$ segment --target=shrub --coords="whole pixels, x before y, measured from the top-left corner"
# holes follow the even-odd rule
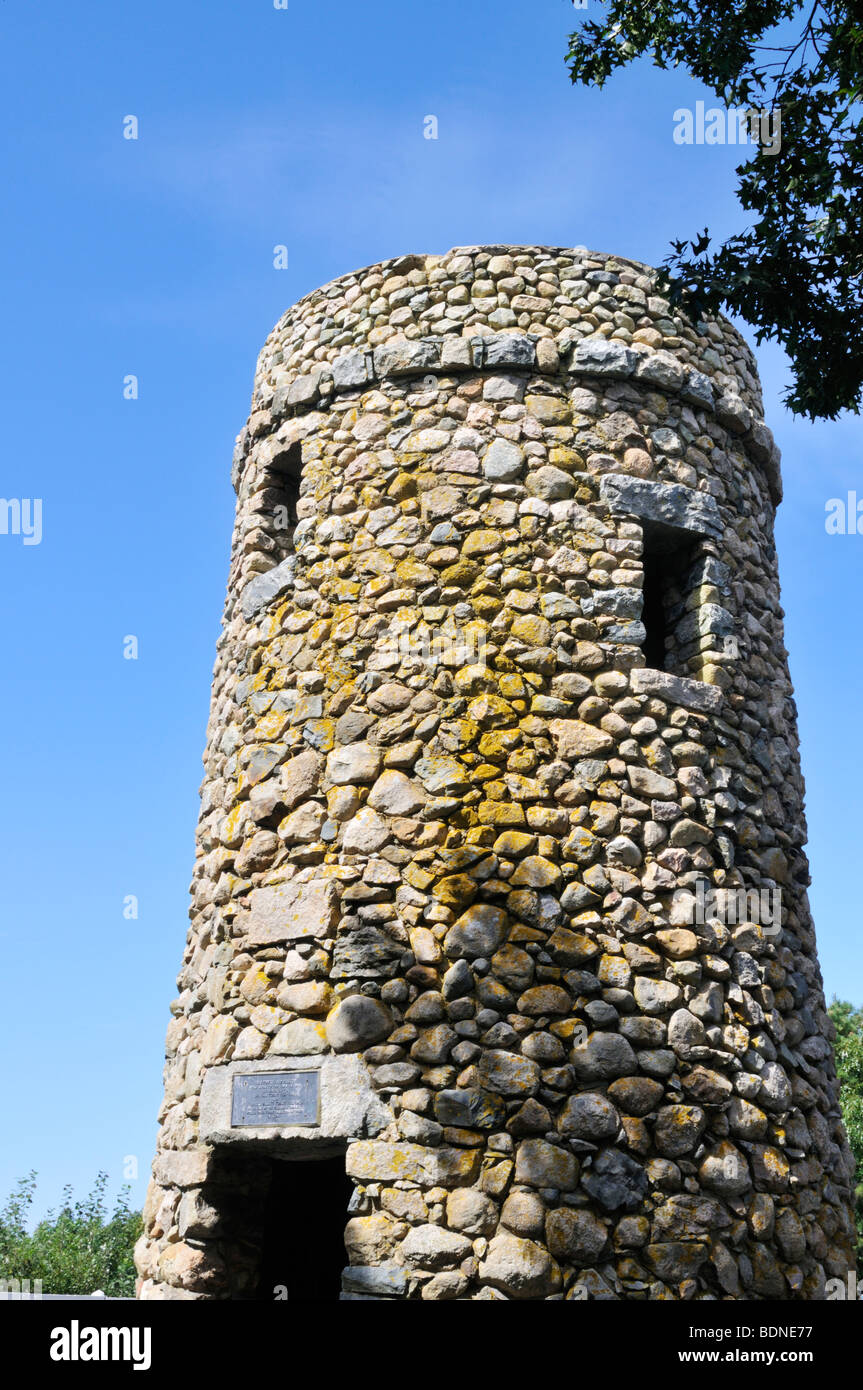
[[[89,1294],[98,1289],[113,1297],[133,1297],[135,1279],[133,1248],[141,1229],[141,1215],[128,1206],[129,1187],[122,1188],[110,1213],[106,1197],[108,1175],[99,1172],[91,1193],[73,1203],[72,1187],[65,1187],[60,1211],[51,1211],[29,1232],[26,1223],[36,1190],[36,1173],[21,1179],[0,1212],[0,1280],[41,1280],[43,1293]]]
[[[849,1003],[834,998],[828,1010],[837,1034],[834,1045],[837,1069],[841,1085],[840,1097],[846,1133],[857,1164],[856,1175],[855,1210],[858,1234],[858,1270],[863,1278],[863,1008],[856,1008]]]

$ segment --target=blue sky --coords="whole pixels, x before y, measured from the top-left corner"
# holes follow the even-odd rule
[[[2,803],[3,1066],[0,1070],[0,1196],[31,1167],[40,1173],[40,1209],[57,1201],[66,1181],[82,1192],[102,1168],[117,1187],[127,1155],[139,1162],[131,1200],[142,1202],[155,1138],[164,1032],[183,946],[209,688],[226,578],[233,503],[229,472],[233,440],[247,415],[255,358],[270,328],[294,299],[341,273],[399,253],[486,242],[585,245],[659,263],[672,237],[709,227],[719,237],[745,225],[734,195],[735,150],[673,143],[673,111],[710,95],[685,75],[638,66],[598,93],[571,88],[565,68],[566,35],[581,17],[565,0],[439,0],[435,5],[291,0],[285,12],[266,0],[149,0],[148,5],[6,1],[0,7],[0,96],[5,134],[0,385],[3,496],[43,499],[42,543],[0,535],[5,793]],[[813,426],[793,419],[780,404],[788,367],[778,348],[759,350],[767,417],[783,450],[786,499],[779,513],[778,546],[808,794],[813,901],[826,989],[863,1004],[863,960],[857,903],[860,649],[855,628],[863,536],[827,536],[824,502],[857,487],[861,438],[855,418]],[[139,140],[123,140],[123,117],[138,116]],[[288,270],[273,269],[274,245],[289,246]],[[139,399],[123,400],[123,378],[138,375]],[[138,637],[139,660],[123,660],[125,636]],[[422,138],[426,115],[438,116],[439,139]],[[129,894],[140,900],[137,921],[122,915]]]

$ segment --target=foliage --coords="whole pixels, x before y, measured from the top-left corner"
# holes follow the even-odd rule
[[[71,1187],[65,1187],[59,1212],[52,1211],[29,1232],[26,1224],[36,1191],[36,1175],[33,1171],[20,1181],[0,1212],[0,1279],[13,1280],[42,1280],[42,1293],[90,1294],[98,1289],[111,1296],[133,1296],[135,1279],[132,1253],[141,1228],[141,1216],[128,1207],[128,1187],[121,1189],[110,1214],[106,1197],[108,1175],[99,1172],[91,1194],[73,1203]]]
[[[601,88],[612,73],[645,54],[660,68],[683,66],[732,109],[781,111],[781,147],[774,155],[759,148],[738,167],[738,196],[743,208],[755,214],[753,226],[713,250],[707,229],[698,237],[673,242],[665,268],[672,301],[688,310],[695,320],[722,307],[740,315],[754,327],[756,340],[777,339],[789,354],[796,379],[785,400],[796,414],[834,419],[841,409],[859,410],[863,389],[863,137],[860,126],[860,102],[863,91],[863,14],[856,0],[658,0],[607,0],[603,19],[587,21],[571,38],[567,61],[572,81]]]
[[[857,1163],[857,1180],[855,1205],[858,1234],[858,1263],[863,1274],[863,1008],[856,1008],[849,1003],[833,998],[828,1011],[836,1029],[837,1036],[834,1045],[837,1071],[841,1084],[841,1102],[846,1132]]]

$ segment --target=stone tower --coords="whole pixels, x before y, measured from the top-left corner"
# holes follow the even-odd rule
[[[843,1132],[807,891],[803,794],[772,531],[780,477],[751,353],[727,321],[714,320],[701,335],[663,299],[648,266],[580,249],[485,246],[397,259],[345,276],[303,298],[276,326],[259,359],[250,418],[238,441],[232,475],[238,498],[227,605],[214,678],[189,935],[168,1035],[161,1131],[137,1257],[145,1298],[440,1299],[818,1299],[852,1267],[851,1158]]]

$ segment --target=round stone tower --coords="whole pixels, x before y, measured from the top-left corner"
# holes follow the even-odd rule
[[[161,1130],[137,1256],[141,1298],[440,1299],[822,1299],[853,1265],[852,1159],[843,1132],[808,898],[803,795],[772,530],[780,476],[750,350],[723,319],[700,333],[663,298],[650,267],[581,249],[487,246],[395,259],[343,277],[303,298],[280,322],[264,346],[232,473],[238,499],[227,604],[214,678],[189,936],[169,1026]]]

